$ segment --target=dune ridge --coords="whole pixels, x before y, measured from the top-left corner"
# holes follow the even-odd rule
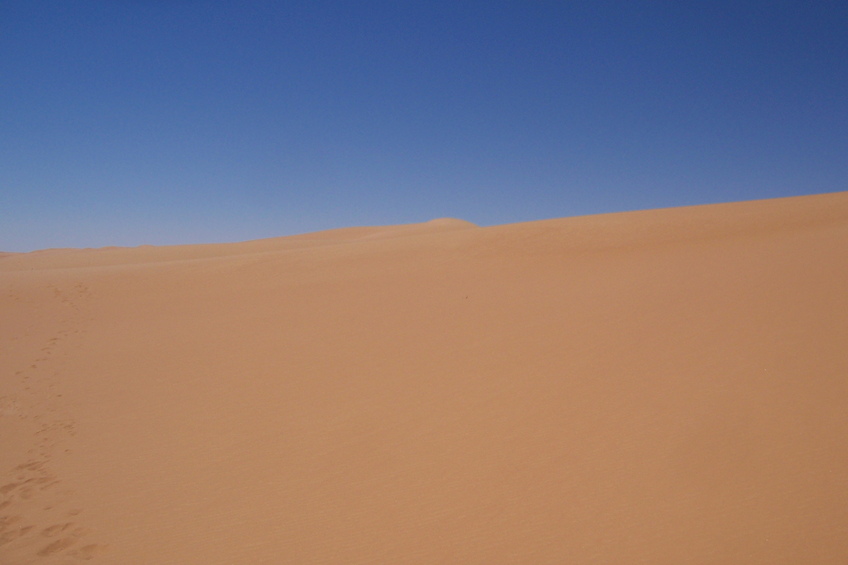
[[[7,268],[36,269],[105,266],[217,258],[240,255],[275,252],[321,246],[352,243],[364,239],[384,239],[459,230],[478,227],[473,223],[450,218],[442,218],[423,223],[389,226],[341,228],[317,232],[232,243],[159,246],[143,245],[136,247],[111,247],[88,249],[53,249],[7,255],[17,260],[7,264]]]
[[[5,255],[0,267],[0,563],[237,563],[668,563],[845,563],[848,557],[848,315],[848,192],[803,197],[580,217],[487,227],[450,219],[400,226],[352,228],[232,244],[53,251]]]

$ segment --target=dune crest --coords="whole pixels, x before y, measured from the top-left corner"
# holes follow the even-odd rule
[[[287,251],[323,246],[349,243],[367,239],[385,239],[438,233],[479,227],[473,223],[451,218],[443,218],[422,223],[387,226],[375,226],[343,228],[234,243],[161,246],[144,245],[136,247],[110,247],[82,249],[67,248],[38,250],[28,253],[8,253],[8,258],[17,259],[4,265],[8,269],[45,269],[107,266],[221,258],[262,253]]]
[[[216,565],[236,563],[458,563],[754,564],[848,562],[848,418],[848,192],[808,197],[561,219],[480,228],[453,218],[402,226],[352,228],[232,244],[43,252],[5,256],[0,268],[0,562],[170,563]]]

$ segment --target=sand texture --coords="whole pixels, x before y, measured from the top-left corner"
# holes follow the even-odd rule
[[[380,228],[355,228],[235,244],[44,251],[0,256],[0,564],[96,563],[129,565],[364,564],[848,564],[848,192],[817,196],[572,218],[481,228],[455,219]]]

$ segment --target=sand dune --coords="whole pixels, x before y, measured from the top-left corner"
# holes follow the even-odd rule
[[[124,265],[206,259],[265,253],[278,253],[282,251],[356,242],[363,239],[392,238],[460,230],[476,226],[472,223],[454,219],[444,218],[423,223],[393,226],[343,228],[299,235],[225,244],[180,245],[159,247],[145,245],[133,248],[111,247],[92,249],[53,249],[24,254],[6,254],[10,260],[4,265],[8,270],[46,269]]]
[[[96,562],[130,564],[562,564],[847,563],[848,551],[848,192],[819,196],[572,218],[481,228],[456,220],[377,228],[355,228],[235,244],[54,251],[6,255],[0,267],[0,564]]]

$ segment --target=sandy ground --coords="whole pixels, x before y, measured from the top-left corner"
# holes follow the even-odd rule
[[[0,257],[0,563],[244,564],[848,564],[848,192],[818,196],[574,218],[481,228],[454,219],[383,228],[356,228],[236,244],[45,251]]]

